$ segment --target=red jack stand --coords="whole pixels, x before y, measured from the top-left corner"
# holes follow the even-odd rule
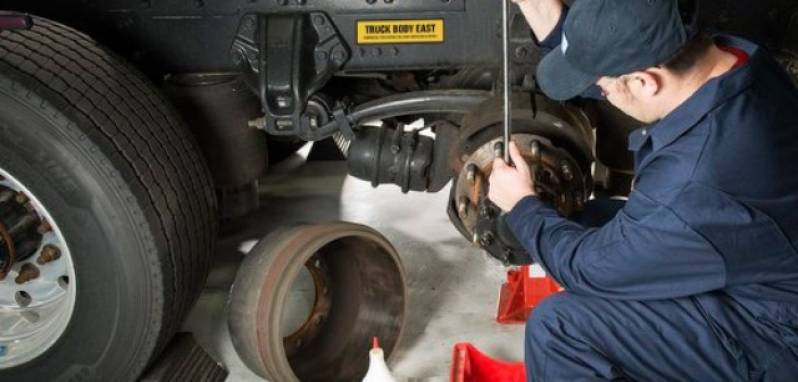
[[[551,278],[547,276],[540,265],[535,264],[512,269],[507,272],[507,281],[503,284],[500,292],[497,316],[496,321],[501,324],[522,324],[526,322],[531,311],[545,298],[562,290],[560,286]]]
[[[457,343],[454,348],[450,378],[450,382],[526,382],[525,367],[524,362],[509,362],[497,360],[489,357],[478,350],[471,343]]]

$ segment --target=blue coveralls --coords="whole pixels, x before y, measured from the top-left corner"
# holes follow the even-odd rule
[[[630,148],[635,152],[636,178],[629,200],[613,219],[599,228],[589,228],[559,216],[555,210],[532,196],[524,199],[506,216],[509,226],[528,251],[567,291],[549,298],[536,308],[528,321],[525,344],[528,381],[638,380],[643,381],[732,381],[745,380],[798,381],[798,138],[798,92],[784,70],[762,49],[742,39],[721,35],[715,38],[719,45],[740,48],[750,55],[745,65],[707,83],[695,95],[657,124],[639,130],[630,135]]]

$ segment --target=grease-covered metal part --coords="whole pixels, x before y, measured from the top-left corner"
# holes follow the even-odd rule
[[[469,156],[462,172],[454,182],[453,199],[457,201],[457,217],[468,234],[476,244],[485,249],[494,257],[506,263],[519,264],[531,261],[504,224],[501,211],[486,199],[489,188],[488,179],[492,170],[492,164],[497,155],[494,149],[497,143],[501,143],[503,138],[497,138],[485,144]],[[557,147],[547,138],[530,134],[513,134],[512,139],[516,144],[532,170],[536,191],[541,199],[554,205],[563,215],[568,216],[582,209],[590,191],[590,177],[584,173],[574,158],[566,150]]]
[[[593,159],[594,135],[589,121],[583,112],[565,105],[554,103],[540,97],[527,94],[515,94],[512,101],[516,108],[512,113],[513,133],[512,138],[532,169],[535,178],[536,190],[541,199],[553,204],[563,215],[568,216],[582,209],[592,190],[591,166]],[[493,161],[503,155],[501,99],[497,97],[483,104],[463,120],[460,139],[450,153],[450,166],[457,175],[454,180],[448,210],[450,218],[455,226],[466,238],[485,250],[493,257],[507,264],[523,264],[531,262],[531,258],[521,246],[505,223],[502,211],[487,199],[490,175]]]
[[[266,236],[249,253],[241,265],[231,292],[229,307],[229,322],[232,340],[239,355],[249,368],[266,379],[276,381],[349,381],[362,379],[368,367],[368,358],[364,355],[373,336],[378,336],[386,354],[390,354],[397,344],[403,324],[406,300],[404,271],[397,252],[383,236],[368,227],[347,223],[303,225],[281,229]]]

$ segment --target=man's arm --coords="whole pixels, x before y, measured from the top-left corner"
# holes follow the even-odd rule
[[[550,36],[561,23],[561,19],[563,15],[565,6],[562,0],[511,0],[517,4],[524,15],[538,41],[543,42]],[[558,41],[554,46],[559,45]]]
[[[580,294],[607,298],[645,300],[683,297],[719,289],[726,285],[726,271],[724,261],[711,244],[689,226],[670,207],[658,203],[635,190],[624,208],[607,224],[600,228],[588,228],[560,216],[557,211],[532,196],[527,197],[519,202],[506,217],[509,226],[526,250],[567,290]]]
[[[510,228],[529,254],[556,280],[570,292],[607,298],[639,300],[677,298],[719,289],[727,285],[727,271],[725,261],[711,243],[684,221],[674,209],[647,196],[639,190],[633,192],[622,210],[611,220],[600,228],[589,228],[561,216],[558,212],[535,197],[530,169],[515,144],[511,143],[509,148],[515,167],[505,164],[501,158],[495,159],[490,179],[489,198],[505,211],[510,211],[505,217]]]
[[[562,38],[562,29],[569,10],[562,0],[512,0],[520,8],[539,43],[541,56],[544,56],[561,44]],[[605,99],[599,87],[594,85],[584,92],[580,97],[601,100]]]

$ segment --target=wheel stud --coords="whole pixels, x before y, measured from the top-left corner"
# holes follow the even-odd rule
[[[505,149],[503,143],[501,142],[496,142],[494,145],[494,156],[497,158],[503,158]]]
[[[61,257],[61,253],[59,249],[53,245],[49,244],[44,246],[39,257],[37,259],[37,264],[42,265],[49,263],[58,259]]]
[[[41,219],[41,223],[37,226],[37,231],[40,235],[44,235],[46,233],[50,232],[52,229],[51,225],[46,221]]]
[[[24,193],[20,192],[19,191],[16,195],[15,200],[17,203],[22,205],[28,202],[28,198],[27,197]]]
[[[469,203],[469,199],[465,196],[461,196],[458,202],[458,213],[462,216],[463,216],[467,215]]]
[[[466,171],[466,178],[469,182],[473,182],[475,179],[478,169],[476,165],[472,163],[467,166]]]
[[[530,154],[534,162],[539,162],[541,158],[541,153],[540,142],[537,140],[532,140],[530,146]]]

